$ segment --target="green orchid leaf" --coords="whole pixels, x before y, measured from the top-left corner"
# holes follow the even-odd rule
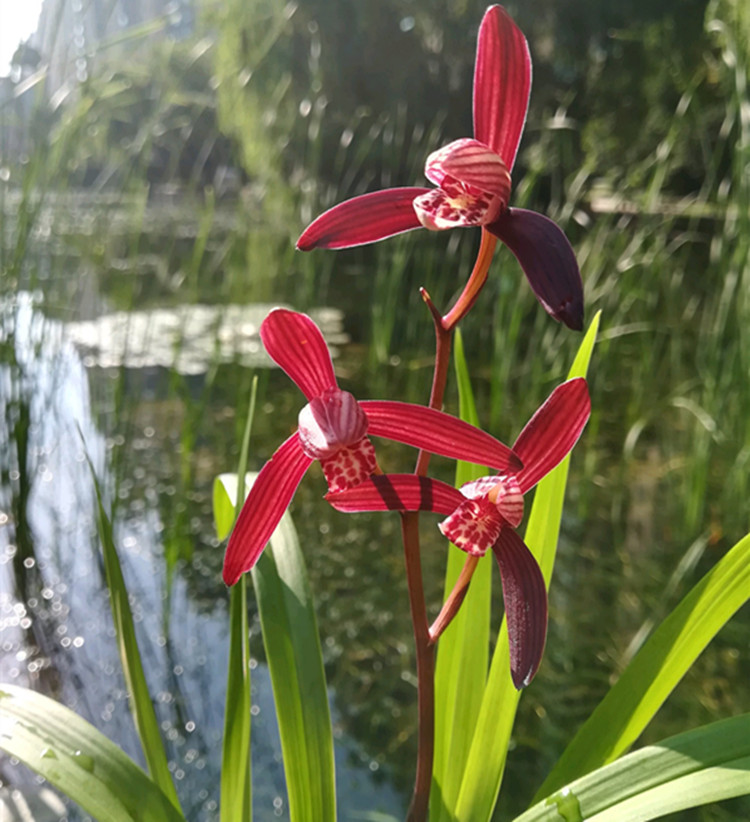
[[[279,726],[289,801],[290,822],[336,822],[336,807],[333,739],[322,652],[312,598],[304,561],[291,516],[286,512],[252,572]]]
[[[504,618],[493,657],[468,760],[463,772],[462,784],[452,818],[479,822],[490,819],[501,786],[510,738],[520,694],[514,687],[510,676],[508,640]],[[548,586],[551,578],[556,552],[570,457],[569,456],[540,482],[537,487],[524,540],[538,561]],[[584,338],[567,378],[586,376],[592,354],[601,315],[597,313]]]
[[[711,802],[715,802],[750,793],[750,713],[705,726],[670,738],[627,755],[571,783],[558,792],[538,803],[517,818],[514,822],[558,822],[562,820],[594,822],[621,822],[628,819],[642,822]]]
[[[489,658],[491,581],[492,562],[486,558],[477,565],[467,594],[456,616],[438,642],[435,682],[435,751],[430,802],[430,819],[434,822],[450,822],[453,818],[449,810],[455,805],[481,702],[482,686],[486,678]],[[459,395],[459,416],[466,421],[478,426],[478,419],[460,332],[455,334],[454,359]],[[467,554],[450,544],[445,582],[445,598],[449,595],[466,561]],[[456,471],[456,486],[489,473],[489,469],[459,461]]]
[[[186,822],[170,796],[166,795],[154,781],[119,748],[93,726],[74,712],[51,699],[31,690],[8,684],[0,684],[0,749],[19,760],[48,781],[95,818],[109,822]]]
[[[217,537],[221,542],[228,537],[234,524],[236,512],[236,502],[238,490],[237,474],[224,473],[214,479],[212,496],[213,514]]]
[[[130,710],[133,717],[150,774],[156,783],[177,809],[179,802],[169,768],[158,722],[149,691],[138,646],[128,592],[114,541],[111,521],[104,507],[100,486],[92,465],[89,461],[97,502],[97,524],[102,550],[107,588],[110,596],[110,604],[121,664],[128,694]]]
[[[705,647],[732,616],[750,597],[750,534],[738,542],[690,592],[649,638],[568,746],[538,793],[537,798],[547,796],[573,780],[615,759],[631,746]]]

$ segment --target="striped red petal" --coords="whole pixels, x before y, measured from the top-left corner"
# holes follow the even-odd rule
[[[557,387],[525,426],[512,448],[523,459],[524,467],[516,476],[523,494],[528,491],[567,456],[579,438],[590,416],[590,400],[586,379],[574,378]]]
[[[465,138],[453,142],[429,155],[425,167],[425,176],[436,185],[441,186],[446,177],[453,178],[467,186],[471,186],[499,198],[504,209],[509,199],[511,180],[507,167],[499,155],[477,140]]]
[[[519,535],[513,529],[505,527],[502,531],[493,549],[500,569],[509,643],[511,676],[515,687],[519,690],[529,684],[538,670],[543,654],[546,638],[548,616],[546,587],[543,576],[536,560]]]
[[[527,42],[523,34],[502,6],[494,5],[486,11],[479,30],[474,78],[473,99],[474,133],[475,138],[489,147],[503,159],[508,170],[512,170],[526,118],[531,84],[531,60]]]
[[[277,450],[259,473],[242,508],[229,540],[224,560],[223,579],[227,585],[234,585],[243,573],[251,569],[255,564],[292,499],[301,479],[312,462],[302,451],[296,431]]]
[[[265,348],[270,356],[288,375],[306,396],[309,401],[321,395],[328,389],[337,387],[331,356],[322,334],[318,327],[307,315],[281,308],[277,308],[271,311],[261,324],[260,335]]]
[[[297,248],[305,252],[317,248],[340,249],[372,243],[400,233],[422,227],[412,206],[414,199],[430,190],[422,187],[404,187],[378,191],[353,198],[337,205],[322,214],[307,227],[297,242]]]
[[[344,512],[384,511],[431,511],[445,515],[449,515],[466,500],[459,490],[440,481],[411,474],[387,474],[374,476],[353,488],[337,493],[326,494],[326,500],[337,510]]]
[[[446,457],[484,465],[499,471],[516,472],[522,468],[522,462],[510,448],[483,431],[457,418],[442,412],[422,406],[400,402],[384,401],[361,401],[359,405],[368,418],[368,434],[393,440]]]
[[[574,330],[583,330],[583,288],[579,268],[572,248],[564,233],[552,220],[535,212],[516,208],[508,210],[485,228],[508,246],[519,262],[538,300],[551,316]]]

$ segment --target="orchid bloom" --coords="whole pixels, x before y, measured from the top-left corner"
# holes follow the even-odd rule
[[[235,584],[243,573],[253,567],[289,504],[303,476],[314,460],[320,461],[331,494],[350,489],[379,471],[369,435],[383,437],[440,455],[489,465],[500,471],[518,471],[523,463],[508,447],[484,432],[452,416],[433,409],[401,402],[377,401],[358,402],[352,395],[338,387],[330,354],[320,330],[307,315],[280,308],[271,311],[261,324],[260,335],[267,353],[291,378],[309,400],[298,416],[298,428],[276,451],[260,471],[243,506],[229,541],[224,561],[223,578],[228,585]]]
[[[473,103],[474,138],[458,139],[428,156],[424,174],[437,188],[408,187],[387,189],[359,196],[332,207],[308,226],[298,240],[297,248],[304,251],[320,247],[338,249],[371,243],[421,226],[433,230],[479,225],[507,245],[519,261],[538,300],[550,315],[577,331],[583,328],[583,298],[581,278],[574,253],[564,233],[551,219],[530,210],[508,208],[512,170],[526,118],[531,84],[531,60],[526,38],[501,5],[488,7],[479,29],[474,78]]]
[[[465,484],[459,490],[439,481],[413,475],[385,475],[373,477],[351,490],[327,494],[328,501],[338,510],[348,512],[381,510],[432,511],[448,516],[439,526],[442,533],[458,547],[473,556],[482,556],[491,548],[496,558],[501,576],[509,639],[511,676],[516,689],[528,685],[539,668],[545,643],[547,624],[547,598],[545,581],[536,559],[515,530],[522,520],[524,507],[523,497],[572,450],[589,418],[590,402],[586,380],[577,377],[556,388],[527,424],[512,447],[525,465],[518,472],[506,471]]]

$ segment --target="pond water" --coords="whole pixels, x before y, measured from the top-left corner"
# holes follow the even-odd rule
[[[209,368],[228,358],[238,369],[271,365],[260,346],[256,328],[270,306],[250,306],[222,312],[197,305],[173,311],[104,315],[94,321],[64,323],[44,317],[38,304],[42,296],[21,292],[6,299],[0,336],[14,351],[1,368],[3,410],[2,449],[6,458],[0,519],[0,681],[36,686],[88,718],[139,761],[138,742],[127,707],[96,536],[89,458],[112,493],[116,484],[108,469],[108,454],[127,444],[108,439],[95,423],[90,391],[112,394],[112,367],[140,371],[155,388],[166,381],[171,357],[175,372],[203,379]],[[176,495],[167,473],[156,483],[145,466],[161,461],[170,433],[144,424],[141,434],[128,442],[138,466],[117,485],[121,506],[115,533],[133,603],[150,688],[156,703],[184,809],[189,819],[218,819],[217,791],[223,717],[223,693],[227,662],[226,592],[218,574],[222,551],[212,533],[206,496],[191,495],[189,529],[198,544],[187,575],[179,567],[169,581],[163,540],[172,525],[164,523],[156,497]],[[257,819],[286,819],[284,779],[269,676],[265,663],[252,659],[254,801]],[[332,692],[333,721],[337,729],[337,768],[342,814],[378,810],[401,814],[404,798],[379,775],[381,763],[341,728]],[[39,794],[38,781],[7,761],[2,767],[3,782],[23,795],[1,794],[9,819],[24,818],[18,808]],[[338,312],[325,308],[313,313],[333,346],[344,341]],[[48,812],[36,810],[38,820],[60,818],[51,799]],[[193,597],[194,575],[204,577],[204,595]],[[25,516],[26,538],[18,527],[20,506]],[[24,461],[12,453],[23,438]],[[176,335],[190,341],[186,353]],[[200,555],[208,550],[214,554],[210,562]],[[148,410],[138,408],[143,422]],[[79,818],[74,809],[66,817]]]
[[[211,485],[215,475],[235,468],[252,375],[260,376],[260,397],[253,433],[251,468],[258,468],[295,425],[302,397],[285,375],[270,367],[256,337],[259,323],[275,299],[311,313],[325,330],[343,383],[357,395],[424,400],[430,379],[429,349],[401,351],[370,369],[369,310],[361,282],[347,267],[333,273],[320,306],[289,280],[263,291],[266,299],[246,305],[207,300],[208,285],[186,297],[178,287],[162,300],[148,264],[143,271],[98,272],[79,254],[61,253],[48,236],[37,236],[29,288],[7,292],[0,308],[0,680],[34,686],[78,711],[139,760],[138,743],[128,712],[99,554],[87,454],[102,482],[132,600],[144,661],[183,806],[190,820],[217,820],[219,764],[227,649],[227,593],[220,577],[223,549],[212,532]],[[523,700],[499,811],[502,819],[522,809],[559,753],[634,650],[640,628],[666,612],[719,556],[722,545],[712,534],[696,535],[694,545],[665,543],[661,554],[650,549],[672,527],[660,510],[664,455],[655,445],[627,471],[619,467],[624,434],[606,425],[617,389],[599,385],[600,418],[575,453],[552,596],[549,643],[541,672]],[[322,500],[323,478],[314,470],[304,479],[292,508],[316,599],[335,729],[340,819],[363,819],[373,810],[402,819],[412,784],[416,728],[414,663],[397,517],[335,515]],[[675,693],[646,737],[649,741],[750,707],[746,613],[728,626]],[[252,610],[254,806],[257,820],[288,819],[278,736],[257,618]],[[63,810],[20,765],[1,760],[1,797],[12,820],[11,801],[43,801],[40,820],[85,818],[73,808]],[[431,517],[424,517],[425,586],[431,609],[439,606],[445,550]],[[534,397],[513,398],[513,423],[494,433],[509,441],[544,394]],[[413,456],[385,443],[381,454],[390,470],[408,470]],[[682,815],[680,819],[747,819],[750,809],[737,802],[719,816]],[[479,363],[480,386],[495,366],[490,349]],[[409,339],[407,303],[400,307],[399,339]],[[130,276],[137,283],[125,308],[119,283]],[[547,389],[565,373],[569,359],[547,377]],[[450,480],[451,465],[436,460],[437,475]],[[159,228],[167,236],[181,220],[178,214]],[[483,416],[490,399],[479,390]],[[617,482],[627,484],[627,494],[612,491]],[[503,609],[496,589],[497,626]],[[681,574],[670,575],[683,558]]]

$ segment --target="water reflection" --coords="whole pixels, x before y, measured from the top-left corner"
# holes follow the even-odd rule
[[[67,337],[83,352],[85,365],[106,368],[123,367],[135,369],[159,367],[171,369],[182,375],[202,374],[219,363],[233,362],[248,368],[267,368],[273,364],[260,343],[259,324],[275,304],[262,304],[218,306],[194,304],[168,309],[155,309],[143,311],[121,311],[102,315],[94,320],[67,323],[65,329]],[[309,312],[321,328],[335,355],[335,346],[347,342],[347,337],[342,331],[342,312],[328,308],[319,308]]]
[[[174,533],[168,494],[164,485],[147,485],[151,464],[163,460],[173,419],[164,419],[158,428],[142,406],[134,416],[151,429],[132,442],[140,471],[131,474],[129,485],[104,472],[118,440],[105,438],[92,419],[89,377],[101,401],[118,390],[102,369],[86,370],[77,349],[84,337],[79,323],[69,336],[63,324],[46,319],[27,293],[3,303],[0,330],[4,356],[0,371],[0,444],[3,470],[0,490],[0,679],[41,689],[94,723],[141,763],[119,666],[93,517],[91,480],[83,448],[102,477],[108,497],[116,502],[115,536],[129,589],[147,677],[167,746],[169,759],[187,818],[198,820],[218,819],[218,783],[226,660],[226,593],[218,575],[222,551],[211,534],[207,495],[193,495],[187,521],[194,548],[194,561],[176,564],[174,572],[165,560]],[[278,735],[267,668],[258,658],[253,663],[253,758],[256,819],[288,818]],[[342,815],[376,809],[401,815],[404,800],[377,775],[378,765],[343,729],[334,694],[333,716],[337,731],[337,776]],[[175,314],[134,320],[165,333],[138,352],[142,366],[147,348],[158,357],[174,352],[174,332],[186,328],[174,321]],[[38,779],[10,761],[0,764],[1,783],[21,791],[13,800],[41,796]],[[215,330],[219,315],[196,308],[186,324],[201,322]],[[320,312],[334,342],[343,340],[336,314]],[[245,318],[244,338],[253,341],[249,328],[266,310],[255,306]],[[258,620],[253,621],[254,649],[258,644]],[[108,325],[87,325],[104,336]],[[99,354],[110,357],[117,339]],[[6,791],[7,813],[17,815]],[[134,405],[148,406],[148,396]],[[81,818],[73,808],[67,818]],[[53,801],[48,819],[56,818]],[[132,368],[135,361],[119,361]]]

